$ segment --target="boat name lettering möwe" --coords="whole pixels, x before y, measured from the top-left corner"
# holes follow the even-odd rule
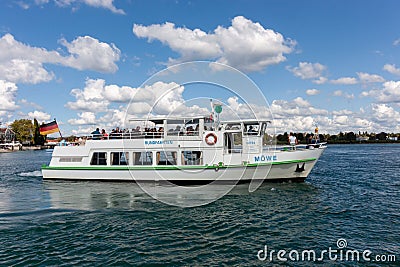
[[[277,161],[277,156],[275,155],[259,155],[261,156],[256,156],[254,157],[254,161],[257,162],[262,161],[260,162],[271,161]]]

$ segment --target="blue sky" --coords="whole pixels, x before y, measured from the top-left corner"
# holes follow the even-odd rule
[[[175,63],[202,60],[227,64],[243,72],[256,83],[268,101],[277,131],[311,131],[316,123],[323,132],[336,133],[340,131],[400,132],[400,18],[398,14],[400,3],[395,1],[170,1],[67,0],[9,0],[0,3],[0,120],[4,125],[20,118],[36,118],[40,121],[50,121],[56,116],[64,135],[90,133],[96,126],[109,130],[123,124],[126,112],[134,116],[142,116],[158,97],[174,84],[161,82],[139,87],[155,73]],[[204,111],[205,107],[193,105],[190,99],[201,96],[217,98],[227,105],[226,109],[243,115],[245,108],[240,100],[229,94],[195,86],[184,86],[162,98],[159,114],[178,111],[184,115]],[[265,106],[254,106],[255,111],[263,114]],[[132,96],[136,98],[133,107],[127,107]]]

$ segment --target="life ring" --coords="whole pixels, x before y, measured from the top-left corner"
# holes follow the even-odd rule
[[[205,138],[205,142],[209,145],[213,145],[216,144],[217,140],[217,136],[213,133],[208,133]]]

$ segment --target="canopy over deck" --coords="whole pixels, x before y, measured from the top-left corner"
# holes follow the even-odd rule
[[[206,116],[184,117],[158,117],[136,118],[132,118],[128,120],[131,122],[147,122],[145,121],[151,122],[157,125],[162,124],[163,124],[165,119],[169,124],[190,123],[198,123],[200,119],[204,119],[205,122],[213,122],[209,115]],[[250,124],[262,122],[271,123],[271,121],[267,119],[244,119],[242,120],[234,120],[220,121],[221,124],[232,124],[239,123]]]

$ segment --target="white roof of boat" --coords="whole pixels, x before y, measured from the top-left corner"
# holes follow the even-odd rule
[[[183,117],[167,117],[169,116],[161,117],[154,117],[136,118],[132,118],[128,120],[133,122],[137,121],[141,121],[140,122],[146,121],[150,121],[156,124],[160,124],[163,123],[164,120],[166,120],[170,123],[175,123],[173,122],[180,123],[183,121],[188,122],[193,120],[197,120],[201,119],[208,118],[211,116],[209,115],[205,115],[207,116],[203,116]]]
[[[201,119],[206,119],[210,118],[210,114],[205,116],[181,117],[169,117],[167,116],[163,117],[159,116],[155,117],[139,118],[132,118],[128,120],[133,122],[141,121],[139,122],[147,121],[154,122],[152,123],[158,124],[162,124],[164,120],[166,120],[170,123],[180,123],[183,121],[188,122],[193,120],[194,121]],[[251,123],[255,123],[264,122],[271,123],[271,121],[266,119],[244,119],[242,120],[235,120],[221,121],[219,122],[225,124],[246,123],[244,124]]]
[[[241,120],[236,120],[222,121],[219,123],[228,124],[233,124],[237,123],[235,124],[242,123],[247,124],[263,122],[271,123],[271,121],[266,119],[245,119]]]

